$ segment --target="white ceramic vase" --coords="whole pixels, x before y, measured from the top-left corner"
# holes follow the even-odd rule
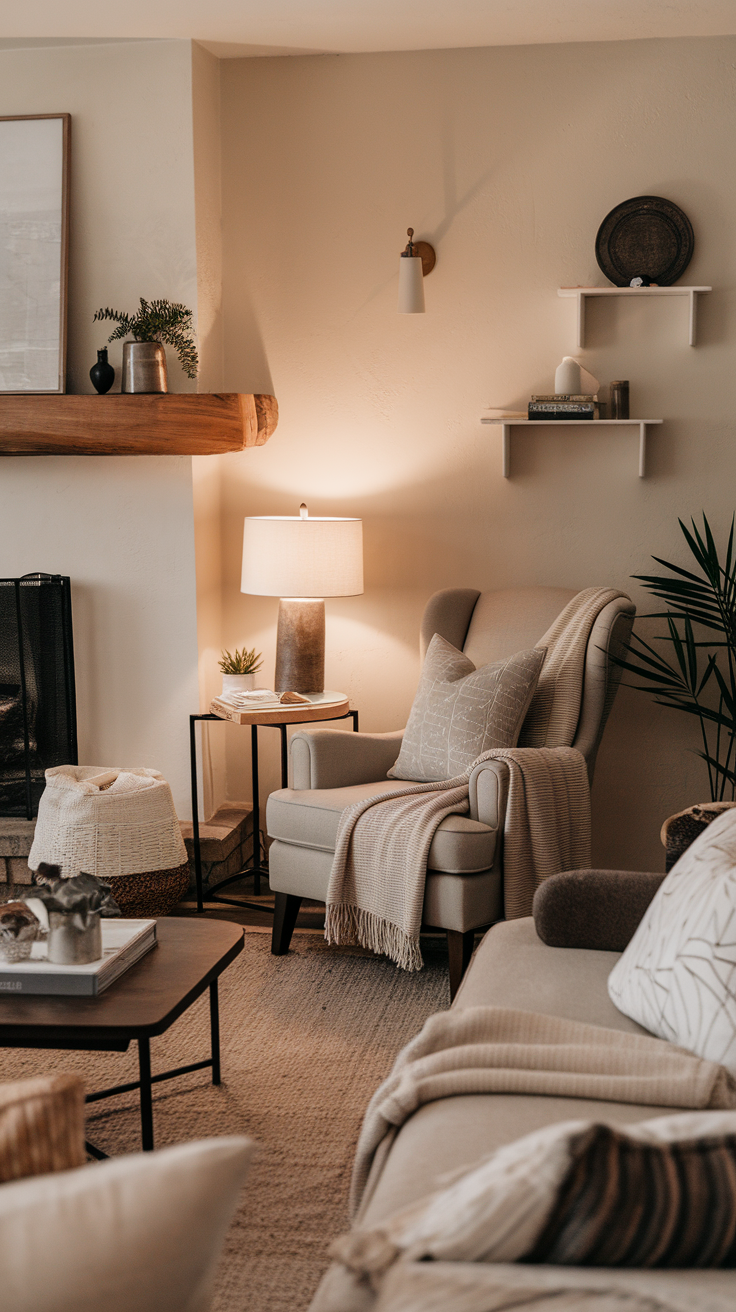
[[[579,395],[581,391],[581,367],[578,361],[571,357],[564,357],[555,374],[555,395]]]
[[[249,673],[247,674],[222,674],[222,695],[233,692],[252,691],[255,685],[255,673]]]

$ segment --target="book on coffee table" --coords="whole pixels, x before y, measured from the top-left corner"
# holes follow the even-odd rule
[[[29,994],[97,996],[106,989],[156,944],[156,921],[152,919],[124,919],[110,918],[101,921],[103,956],[97,961],[82,965],[62,965],[48,961],[46,957],[47,946],[45,941],[34,943],[30,960],[12,963],[0,961],[0,994]],[[2,1004],[0,1000],[0,1021],[2,1017]]]

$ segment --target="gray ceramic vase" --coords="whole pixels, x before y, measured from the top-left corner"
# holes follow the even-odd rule
[[[124,343],[121,391],[125,393],[164,393],[168,392],[166,359],[164,347],[158,342],[134,342]]]

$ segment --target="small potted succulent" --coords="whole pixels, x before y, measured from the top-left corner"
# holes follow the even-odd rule
[[[254,688],[255,680],[255,675],[262,667],[262,653],[256,653],[255,648],[248,650],[244,648],[240,651],[236,648],[233,654],[226,650],[221,653],[219,664],[222,675],[222,696],[234,692],[249,691]]]
[[[93,321],[113,320],[117,324],[107,341],[121,340],[129,335],[135,340],[124,344],[121,391],[125,393],[167,393],[168,387],[164,343],[174,348],[182,368],[189,378],[196,378],[198,370],[198,356],[194,341],[193,314],[186,306],[163,299],[148,302],[141,297],[139,309],[132,315],[108,308],[101,309],[95,313]]]

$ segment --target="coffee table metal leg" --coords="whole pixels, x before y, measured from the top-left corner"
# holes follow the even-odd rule
[[[154,1146],[152,1095],[150,1044],[148,1037],[140,1037],[138,1041],[140,1092],[141,1137],[143,1151],[152,1151]]]
[[[218,996],[218,982],[216,978],[209,986],[210,994],[211,1053],[212,1061],[212,1081],[213,1085],[221,1084],[220,1047],[219,1007]]]

